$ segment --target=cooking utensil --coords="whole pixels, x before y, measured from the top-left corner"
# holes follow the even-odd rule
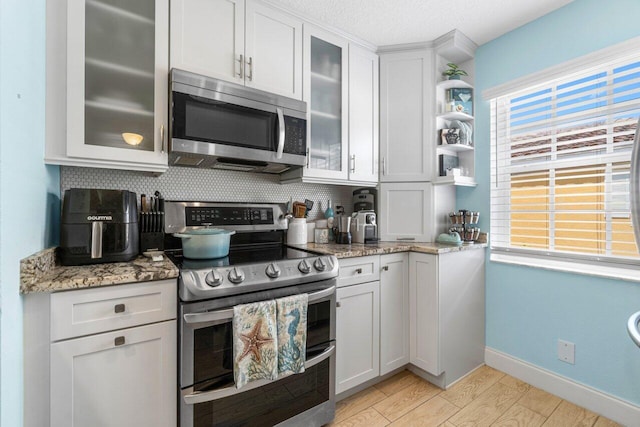
[[[209,228],[203,228],[186,231],[182,233],[176,233],[172,235],[181,238],[184,258],[199,259],[218,258],[227,256],[229,252],[230,237],[236,232],[221,229]]]

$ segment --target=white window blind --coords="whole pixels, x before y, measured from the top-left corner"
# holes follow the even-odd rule
[[[592,258],[626,262],[637,262],[639,256],[634,237],[630,214],[629,173],[632,146],[640,110],[640,51],[636,54],[533,87],[491,100],[491,233],[492,249],[581,259]]]

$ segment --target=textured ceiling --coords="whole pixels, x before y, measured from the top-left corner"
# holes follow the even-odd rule
[[[481,45],[520,26],[567,4],[573,0],[267,0],[271,3],[330,25],[378,46],[403,43],[430,41],[454,29],[458,29],[477,44]]]

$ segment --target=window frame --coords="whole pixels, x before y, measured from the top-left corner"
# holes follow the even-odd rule
[[[516,247],[490,245],[491,261],[528,266],[606,277],[611,277],[625,280],[640,281],[640,259],[626,258],[615,256],[587,254],[540,249],[529,249]],[[637,55],[640,50],[640,36],[619,44],[584,56],[483,91],[483,98],[488,101],[519,92],[528,87],[550,87],[550,82],[593,69],[601,69],[603,65]],[[491,190],[490,206],[493,212],[494,177],[498,160],[494,149],[498,139],[494,132],[494,123],[491,123]],[[603,164],[610,179],[605,179],[602,185],[611,187],[613,182],[610,165],[615,165],[615,161],[607,160]],[[542,169],[530,168],[523,164],[522,169],[531,173],[537,170],[542,173]],[[546,171],[553,171],[563,168],[557,163]],[[612,223],[616,216],[606,217],[606,223]],[[511,208],[506,212],[511,222]],[[607,231],[605,242],[609,241],[609,231]],[[554,230],[550,228],[550,236]],[[633,51],[635,55],[628,53]]]

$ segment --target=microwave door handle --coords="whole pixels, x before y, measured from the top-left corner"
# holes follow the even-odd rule
[[[235,385],[221,389],[202,392],[191,392],[183,397],[185,403],[189,405],[213,401],[248,391],[265,385],[278,380],[271,380],[263,379],[261,380],[253,381],[247,384],[240,389],[236,388]],[[331,345],[325,349],[322,353],[317,356],[305,361],[305,369],[308,369],[331,357],[335,352],[335,345]],[[186,390],[192,390],[192,386],[191,388]]]
[[[276,110],[278,118],[278,145],[276,155],[276,159],[281,159],[283,155],[284,146],[285,142],[285,138],[286,134],[284,117],[283,110],[279,106]]]
[[[232,308],[200,313],[192,313],[184,314],[183,318],[186,324],[193,324],[213,322],[232,319],[233,317],[233,308]],[[308,294],[308,302],[311,303],[327,297],[335,293],[336,287],[334,286],[330,286],[332,287]]]

